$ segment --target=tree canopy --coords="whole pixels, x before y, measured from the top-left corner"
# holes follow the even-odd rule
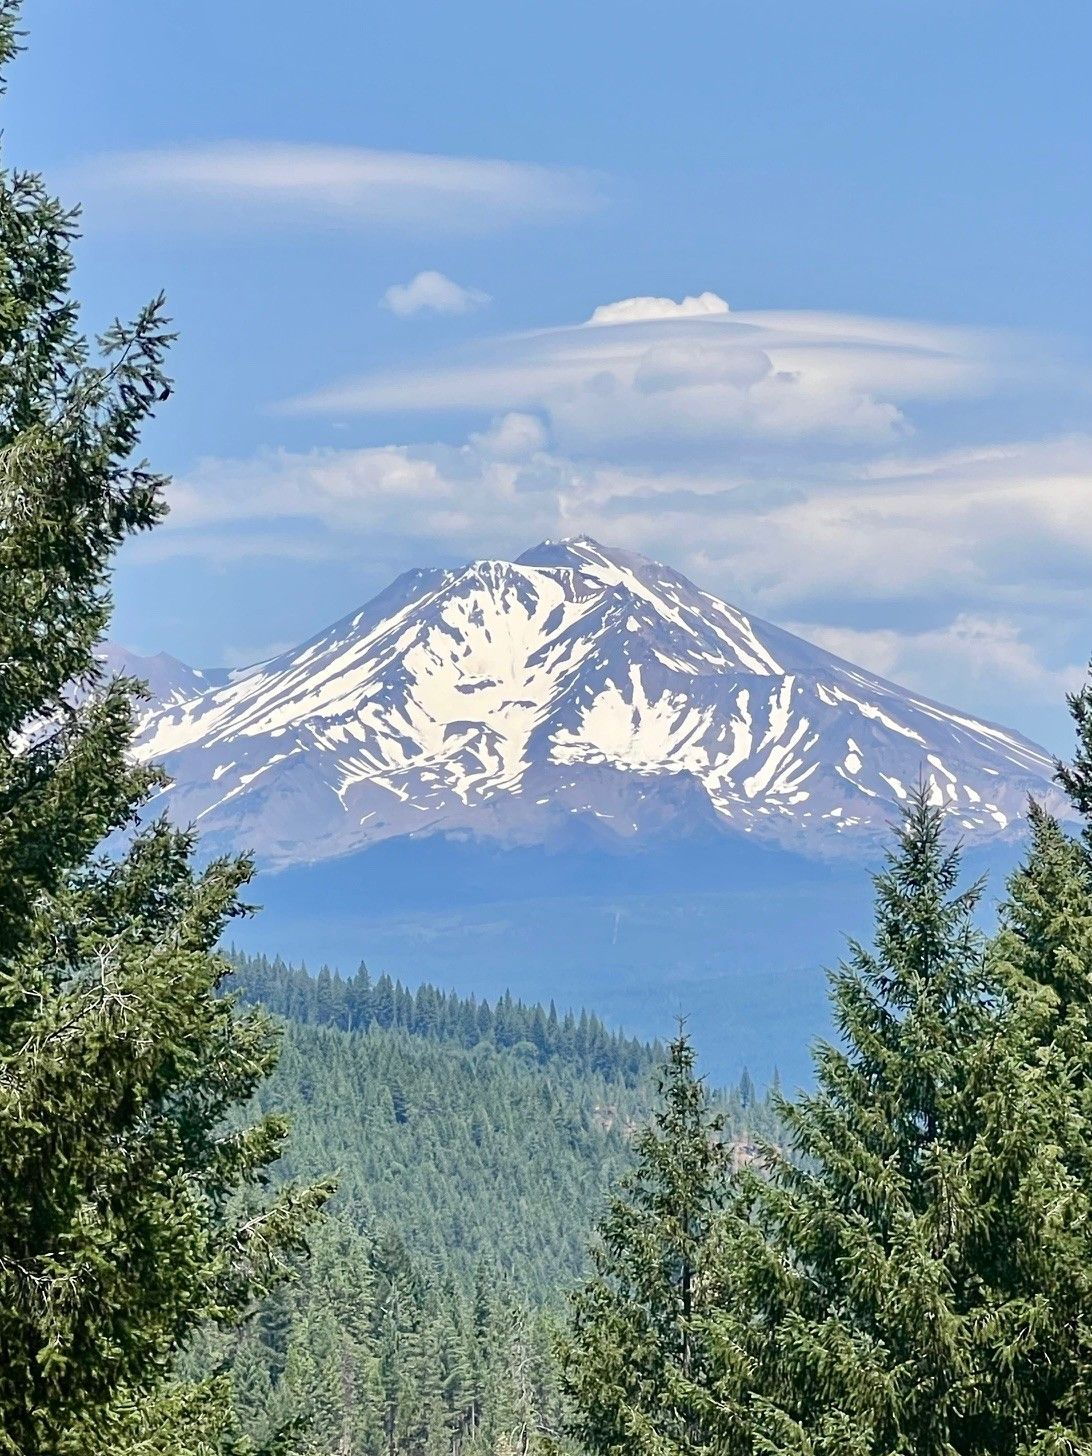
[[[0,171],[0,1182],[0,1452],[30,1453],[123,1451],[153,1437],[158,1450],[196,1450],[197,1425],[222,1426],[213,1392],[166,1388],[177,1353],[198,1322],[235,1311],[265,1282],[320,1188],[263,1200],[260,1189],[285,1129],[276,1115],[225,1130],[226,1113],[247,1100],[275,1063],[276,1037],[261,1013],[240,1017],[218,992],[227,965],[213,952],[251,870],[246,859],[221,859],[197,868],[193,835],[146,816],[159,774],[129,759],[134,682],[104,679],[94,653],[110,612],[109,576],[118,546],[163,517],[165,480],[136,456],[141,429],[171,390],[164,366],[170,336],[161,298],[106,330],[93,347],[82,333],[71,288],[76,220],[31,172]],[[18,7],[0,0],[0,70],[5,74],[18,49]]]

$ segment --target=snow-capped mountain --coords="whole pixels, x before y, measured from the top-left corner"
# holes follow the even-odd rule
[[[228,844],[253,848],[266,863],[284,865],[340,856],[385,839],[442,832],[514,843],[550,844],[578,826],[620,843],[708,830],[752,834],[814,853],[869,847],[920,778],[968,840],[1013,834],[1030,792],[1061,810],[1049,755],[1021,736],[906,691],[715,598],[661,564],[581,538],[542,543],[515,561],[478,561],[459,570],[411,570],[366,606],[293,650],[188,696],[185,672],[167,674],[168,692],[141,725],[136,752],[161,761],[175,783],[167,793],[170,812]]]

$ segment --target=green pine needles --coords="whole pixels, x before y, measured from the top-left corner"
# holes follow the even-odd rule
[[[874,949],[853,946],[850,961],[831,977],[831,993],[841,1044],[818,1049],[816,1093],[783,1105],[788,1151],[772,1156],[766,1179],[748,1173],[741,1179],[743,1212],[726,1240],[736,1262],[727,1279],[720,1336],[733,1358],[721,1393],[735,1418],[731,1449],[832,1453],[1000,1451],[1010,1410],[997,1404],[996,1356],[1008,1326],[993,1263],[1009,1232],[1010,1208],[1000,1193],[1034,1153],[1024,1137],[1010,1147],[1011,1104],[1003,1078],[1000,1030],[1004,1004],[989,976],[985,946],[972,921],[980,887],[958,889],[958,856],[943,844],[941,816],[921,792],[911,802],[887,868],[877,877]]]
[[[240,1017],[217,991],[227,966],[212,952],[251,871],[246,860],[220,860],[195,869],[193,836],[138,817],[158,782],[156,772],[128,762],[133,682],[102,682],[93,653],[110,613],[109,578],[114,552],[127,536],[155,525],[163,513],[164,480],[133,459],[141,428],[170,389],[163,367],[169,337],[160,299],[104,335],[96,354],[80,333],[70,286],[75,221],[30,173],[0,173],[0,1185],[0,1452],[21,1456],[98,1456],[101,1452],[213,1450],[226,1429],[226,1407],[214,1383],[191,1391],[168,1381],[176,1356],[190,1332],[204,1319],[231,1317],[266,1283],[324,1190],[288,1191],[271,1202],[260,1191],[285,1129],[275,1115],[226,1133],[225,1116],[249,1096],[275,1063],[276,1040],[260,1012]],[[17,6],[0,2],[0,68],[17,53]],[[118,832],[129,846],[107,858],[97,847]]]
[[[1087,823],[1083,844],[1033,805],[1029,848],[989,940],[975,925],[982,886],[960,887],[959,853],[945,842],[943,817],[924,789],[913,796],[876,889],[873,946],[856,946],[830,983],[839,1042],[817,1049],[815,1092],[780,1102],[785,1144],[766,1149],[764,1166],[730,1170],[718,1147],[685,1038],[672,1047],[663,1110],[639,1148],[640,1166],[602,1226],[595,1278],[577,1294],[562,1355],[576,1434],[594,1456],[656,1456],[695,1451],[742,1456],[1057,1456],[1092,1452],[1092,880],[1088,811],[1092,804],[1092,695],[1072,699],[1081,744],[1074,765],[1058,774]]]
[[[659,1083],[661,1108],[635,1141],[636,1168],[623,1181],[599,1230],[599,1240],[592,1250],[594,1277],[574,1296],[570,1334],[561,1347],[564,1386],[572,1407],[571,1434],[589,1452],[637,1456],[672,1456],[714,1449],[709,1392],[714,1370],[708,1330],[712,1282],[713,1237],[727,1182],[728,1150],[721,1138],[722,1119],[713,1112],[705,1087],[695,1075],[695,1054],[682,1030],[671,1045]]]

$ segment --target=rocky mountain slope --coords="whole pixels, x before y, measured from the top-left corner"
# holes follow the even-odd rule
[[[664,565],[581,538],[540,544],[515,561],[479,561],[458,570],[411,570],[364,607],[294,649],[240,673],[196,676],[172,659],[151,685],[160,698],[141,724],[136,752],[161,761],[174,780],[168,810],[226,845],[252,847],[267,865],[299,864],[340,856],[390,838],[438,833],[476,836],[506,844],[564,844],[578,831],[617,846],[706,831],[753,835],[815,854],[871,851],[911,786],[921,780],[970,842],[1014,834],[1030,791],[1060,810],[1048,754],[1018,734],[910,693],[712,596]]]
[[[176,703],[186,701],[207,691],[212,687],[221,686],[233,680],[233,673],[226,669],[195,669],[165,652],[147,656],[142,656],[116,644],[106,642],[97,654],[104,672],[109,676],[122,675],[142,680],[147,685],[152,711]]]

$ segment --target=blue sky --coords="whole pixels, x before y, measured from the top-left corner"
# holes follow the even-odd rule
[[[1092,650],[1092,284],[1092,109],[1086,85],[1092,10],[1077,1],[874,0],[858,3],[497,4],[217,3],[27,0],[30,51],[13,70],[3,123],[7,161],[39,168],[66,198],[86,204],[78,286],[91,328],[164,286],[182,336],[173,357],[178,389],[146,442],[154,461],[177,475],[172,523],[123,555],[115,637],[143,652],[164,648],[196,664],[249,660],[308,635],[413,565],[515,553],[542,537],[583,531],[670,561],[711,590],[926,692],[1014,724],[1060,750],[1068,743],[1061,696]]]

